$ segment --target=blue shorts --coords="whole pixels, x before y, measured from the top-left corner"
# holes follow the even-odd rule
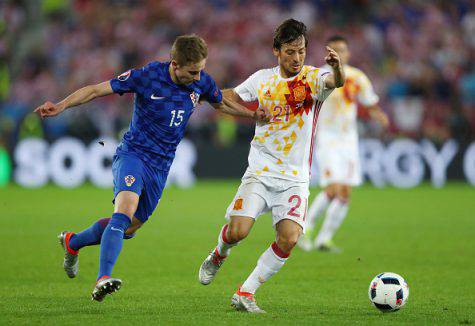
[[[114,155],[112,166],[114,185],[114,201],[118,193],[122,191],[131,191],[139,194],[139,201],[137,210],[134,216],[142,222],[146,222],[157,206],[160,199],[167,180],[168,171],[162,171],[149,166],[134,154],[121,152]]]

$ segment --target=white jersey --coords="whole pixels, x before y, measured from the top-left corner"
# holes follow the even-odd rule
[[[357,120],[357,108],[358,104],[365,106],[371,106],[377,103],[379,99],[375,93],[369,80],[363,72],[353,67],[346,65],[344,68],[346,76],[345,86],[336,90],[328,97],[323,105],[320,114],[317,130],[317,142],[316,155],[318,166],[320,186],[325,187],[331,184],[339,183],[354,186],[360,185],[362,181],[360,166],[358,143]]]
[[[257,176],[281,178],[298,182],[308,182],[316,128],[318,112],[323,102],[332,90],[325,87],[325,78],[330,74],[327,70],[305,65],[297,76],[285,79],[281,77],[279,67],[260,70],[253,74],[244,82],[235,88],[235,92],[246,102],[258,101],[260,107],[267,111],[271,117],[271,122],[264,124],[256,124],[255,135],[252,141],[248,159],[249,163],[245,176]]]
[[[344,69],[346,76],[345,85],[341,88],[336,89],[328,98],[323,105],[320,113],[317,131],[317,138],[319,142],[330,143],[334,146],[338,143],[350,143],[357,144],[358,135],[357,128],[357,105],[370,106],[377,104],[379,99],[375,93],[370,81],[362,71],[349,65],[345,65]]]

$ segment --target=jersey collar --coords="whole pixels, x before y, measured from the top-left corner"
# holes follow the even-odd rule
[[[285,81],[290,81],[294,79],[300,75],[303,72],[305,65],[304,65],[297,75],[287,78],[283,78],[281,74],[281,71],[280,66],[276,66],[275,69],[276,72],[279,79]]]

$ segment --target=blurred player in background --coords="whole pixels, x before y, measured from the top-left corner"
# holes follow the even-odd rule
[[[99,270],[95,287],[92,293],[92,300],[102,301],[105,296],[120,289],[122,280],[111,277],[112,270],[121,251],[123,239],[132,238],[137,230],[146,222],[155,209],[161,197],[177,146],[183,137],[187,123],[201,98],[207,101],[216,109],[228,114],[253,118],[257,119],[260,110],[253,112],[245,109],[228,101],[229,106],[222,102],[222,94],[211,77],[204,72],[208,51],[204,40],[194,34],[177,37],[172,47],[170,62],[152,62],[140,69],[132,69],[109,81],[87,86],[73,93],[57,104],[46,102],[35,110],[42,118],[55,116],[68,108],[86,103],[96,98],[112,94],[135,93],[134,110],[130,126],[117,149],[113,161],[112,167],[114,182],[114,212],[111,218],[100,219],[89,228],[79,233],[63,231],[59,237],[65,253],[63,268],[71,279],[78,274],[78,254],[80,249],[87,246],[100,244],[100,255]]]
[[[283,266],[304,229],[308,194],[309,176],[318,112],[324,100],[335,87],[341,87],[344,83],[344,75],[338,54],[327,46],[328,54],[325,59],[333,73],[304,64],[307,46],[306,26],[302,23],[289,18],[276,29],[274,36],[273,51],[278,60],[278,67],[259,70],[237,87],[231,90],[224,91],[224,97],[236,102],[241,101],[247,102],[258,101],[259,107],[268,112],[272,119],[269,123],[257,124],[249,155],[249,165],[234,199],[227,210],[226,217],[231,221],[223,227],[218,238],[218,244],[200,266],[199,279],[203,285],[210,284],[231,249],[248,235],[257,217],[271,210],[276,235],[276,239],[260,257],[255,268],[232,298],[232,305],[235,309],[256,313],[265,312],[257,306],[254,296],[256,290]]]
[[[357,106],[361,105],[367,109],[371,118],[377,121],[384,127],[388,127],[388,118],[378,105],[379,98],[375,93],[370,81],[362,71],[347,64],[350,57],[347,40],[340,36],[333,36],[327,40],[327,45],[337,52],[343,65],[346,76],[345,86],[333,92],[322,106],[317,129],[316,155],[318,167],[320,186],[325,189],[316,196],[308,211],[306,232],[299,242],[299,246],[306,251],[315,248],[324,251],[338,252],[341,250],[333,244],[332,239],[336,231],[340,227],[348,212],[351,188],[360,185],[362,181],[359,156],[357,122]],[[323,224],[314,243],[312,237],[317,217],[326,211],[326,216]]]

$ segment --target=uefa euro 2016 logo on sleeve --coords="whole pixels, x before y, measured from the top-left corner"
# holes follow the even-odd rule
[[[127,80],[130,76],[131,74],[131,70],[129,70],[125,72],[118,76],[118,80],[123,81]]]
[[[135,181],[135,177],[131,175],[127,175],[124,179],[127,186],[130,187]]]

